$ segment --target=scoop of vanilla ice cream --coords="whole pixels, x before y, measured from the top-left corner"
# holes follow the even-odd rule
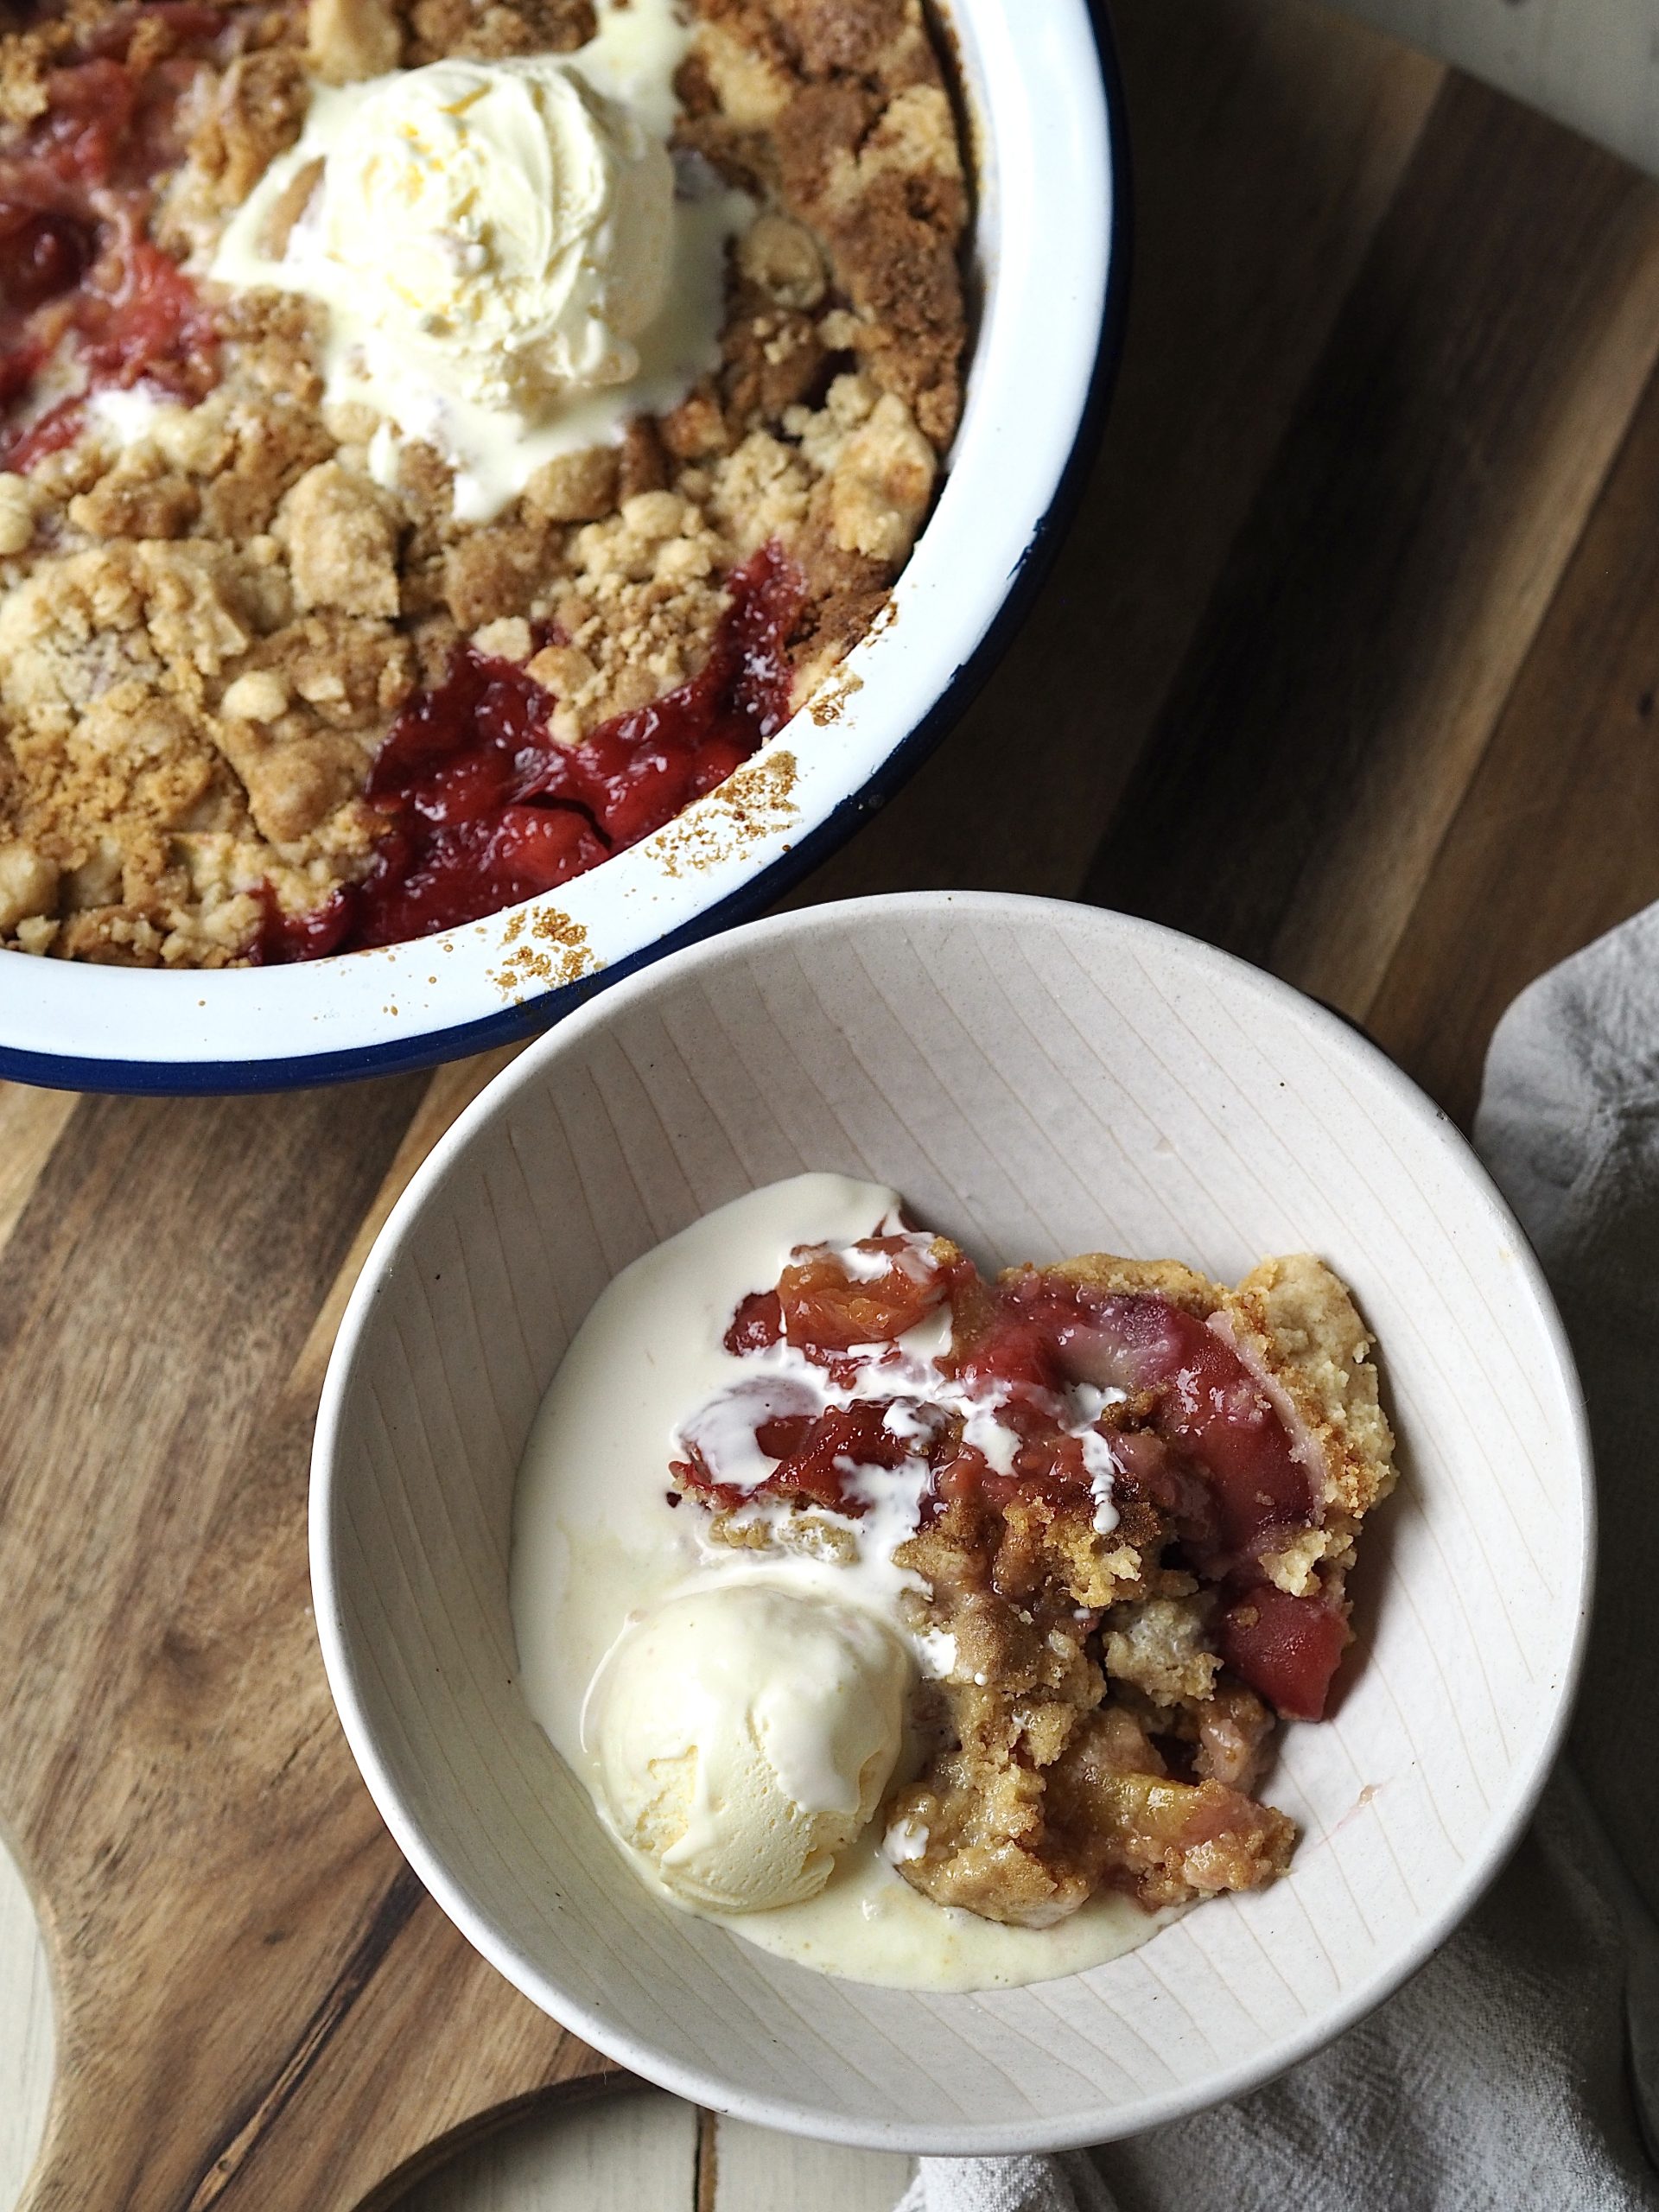
[[[583,1732],[598,1753],[604,1797],[617,1830],[688,1903],[738,1914],[791,1904],[816,1895],[829,1879],[835,1860],[874,1815],[899,1755],[911,1662],[895,1636],[873,1615],[829,1600],[747,1580],[671,1599],[632,1624],[613,1649],[594,1684]]]
[[[311,86],[304,127],[225,223],[205,274],[240,292],[276,288],[322,303],[317,340],[326,404],[368,428],[364,466],[385,489],[399,489],[404,448],[426,446],[449,466],[454,518],[480,523],[501,512],[548,461],[619,440],[632,416],[670,411],[720,360],[728,244],[754,219],[754,202],[695,162],[677,174],[665,144],[677,107],[673,85],[691,36],[677,0],[599,0],[596,35],[570,55],[445,60],[367,81]]]
[[[337,268],[358,315],[385,340],[423,359],[435,383],[479,405],[535,416],[564,391],[626,382],[639,366],[633,341],[661,310],[669,278],[674,178],[666,150],[626,109],[594,89],[575,67],[550,56],[486,60],[447,60],[385,78],[355,104],[327,156],[314,224],[315,248]]]

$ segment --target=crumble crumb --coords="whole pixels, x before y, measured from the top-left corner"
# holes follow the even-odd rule
[[[404,34],[397,10],[386,0],[311,0],[308,13],[308,58],[311,67],[325,83],[339,86],[374,78],[398,67]]]
[[[1221,1660],[1208,1643],[1208,1602],[1196,1599],[1149,1598],[1108,1618],[1103,1641],[1106,1674],[1141,1691],[1155,1706],[1165,1707],[1202,1703],[1211,1696]]]
[[[275,522],[272,534],[286,543],[296,603],[302,610],[333,607],[348,613],[391,619],[399,612],[396,521],[391,502],[366,479],[331,461],[314,466],[286,494]]]
[[[27,477],[12,473],[0,473],[0,557],[12,556],[25,551],[34,537],[40,498]]]
[[[0,845],[0,931],[13,931],[28,918],[41,915],[54,903],[57,894],[60,872],[56,863],[26,842],[19,841]]]
[[[524,497],[526,505],[553,523],[597,521],[613,512],[618,504],[619,457],[613,448],[601,447],[556,457],[543,464],[530,478]]]

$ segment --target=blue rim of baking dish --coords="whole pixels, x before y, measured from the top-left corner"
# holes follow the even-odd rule
[[[1100,332],[1095,365],[1073,443],[1048,506],[1034,526],[995,617],[924,717],[861,785],[788,850],[702,912],[595,973],[469,1022],[374,1045],[269,1060],[147,1061],[41,1052],[0,1045],[0,1077],[41,1087],[122,1095],[194,1096],[258,1094],[416,1071],[536,1036],[617,981],[677,950],[759,915],[845,842],[905,784],[959,721],[1013,642],[1046,580],[1078,506],[1099,444],[1122,358],[1128,310],[1133,229],[1129,148],[1121,73],[1107,0],[1086,0],[1105,106],[1112,206]]]

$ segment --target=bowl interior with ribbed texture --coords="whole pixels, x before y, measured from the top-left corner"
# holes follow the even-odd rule
[[[368,1784],[418,1872],[473,1941],[532,1999],[641,2074],[723,2111],[854,2143],[986,2152],[1096,2140],[1142,2127],[1251,2085],[1316,2046],[1391,1989],[1457,1922],[1518,1834],[1558,1740],[1580,1642],[1589,1537],[1582,1405],[1555,1315],[1516,1226],[1457,1132],[1381,1055],[1311,1002],[1208,948],[1122,917],[1018,899],[925,894],[793,913],[673,957],[579,1012],[497,1079],[423,1169],[378,1244],[340,1333],[319,1427],[312,1521],[318,1617],[336,1699]],[[984,1263],[1102,1250],[1180,1257],[1231,1281],[1266,1253],[1313,1250],[1346,1278],[1376,1336],[1403,1480],[1368,1529],[1355,1581],[1357,1643],[1333,1719],[1287,1729],[1266,1791],[1304,1830],[1288,1878],[1262,1892],[1203,1904],[1133,1953],[1090,1972],[1015,1991],[936,1997],[834,1980],[760,1952],[713,1924],[660,1908],[629,1872],[520,1699],[507,1594],[514,1473],[534,1413],[572,1333],[611,1276],[660,1239],[743,1191],[810,1168],[884,1180]]]

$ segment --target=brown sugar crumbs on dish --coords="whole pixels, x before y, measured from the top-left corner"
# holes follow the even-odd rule
[[[808,710],[815,724],[821,728],[830,727],[841,720],[851,698],[862,686],[862,679],[853,671],[842,671],[830,677],[808,702]]]
[[[721,865],[792,819],[798,811],[792,798],[799,766],[793,753],[784,749],[739,767],[713,797],[713,801],[695,820],[682,816],[653,835],[651,849],[669,877]]]
[[[370,872],[385,821],[365,792],[372,763],[399,709],[442,680],[458,645],[521,670],[550,696],[552,736],[567,747],[698,674],[732,600],[727,580],[766,546],[780,548],[804,581],[787,645],[791,705],[806,702],[877,618],[927,512],[959,410],[964,308],[958,263],[969,199],[953,112],[918,0],[700,0],[677,137],[757,200],[762,211],[732,252],[721,370],[664,417],[634,420],[621,443],[550,461],[495,520],[457,522],[448,467],[429,448],[407,448],[395,493],[369,475],[372,416],[323,404],[318,306],[289,294],[200,291],[214,342],[194,358],[209,388],[178,391],[124,445],[91,414],[67,442],[0,472],[0,944],[29,952],[137,965],[220,966],[246,958],[268,909],[307,915]],[[147,238],[174,262],[200,268],[226,218],[302,127],[313,75],[334,85],[439,58],[572,51],[594,29],[584,0],[317,0],[209,12],[193,44],[160,16],[124,35],[129,65],[163,45],[178,156],[149,188]],[[0,36],[0,181],[48,118],[55,79],[128,18],[112,5],[78,0],[60,18]]]
[[[547,989],[573,982],[597,971],[600,963],[588,944],[587,929],[571,917],[553,909],[544,909],[528,917],[520,912],[511,917],[503,933],[503,957],[499,967],[491,972],[489,981],[510,1000],[517,1001],[531,985]]]
[[[891,1554],[917,1583],[902,1601],[912,1632],[943,1659],[912,1707],[920,1768],[887,1802],[887,1854],[908,1883],[935,1903],[1020,1927],[1052,1926],[1103,1888],[1127,1894],[1148,1910],[1262,1885],[1286,1871],[1296,1837],[1290,1818],[1255,1796],[1278,1718],[1318,1720],[1349,1637],[1346,1585],[1362,1519],[1394,1486],[1393,1444],[1367,1332],[1346,1288],[1325,1264],[1306,1255],[1266,1261],[1233,1288],[1180,1265],[1095,1255],[985,1281],[950,1241],[913,1232],[794,1251],[774,1290],[757,1291],[736,1308],[726,1349],[760,1363],[731,1401],[753,1405],[763,1478],[740,1452],[729,1465],[691,1443],[674,1479],[707,1510],[715,1541],[853,1557],[883,1485],[922,1483],[915,1529]],[[947,1345],[919,1372],[906,1336],[935,1314],[949,1319]],[[697,1435],[723,1440],[728,1428],[704,1420]]]

